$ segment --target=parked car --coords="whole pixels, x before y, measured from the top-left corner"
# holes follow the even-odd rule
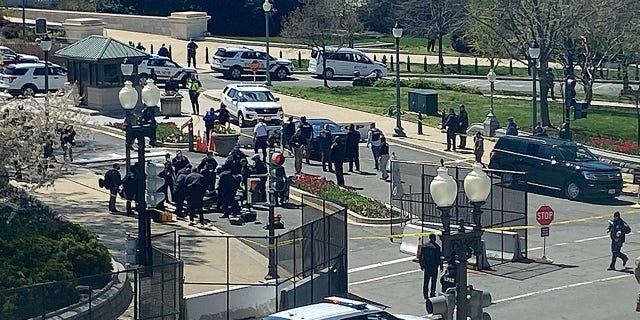
[[[259,68],[257,72],[264,74],[266,69],[266,52],[247,48],[218,48],[212,58],[210,65],[211,70],[222,73],[225,77],[238,80],[245,74],[252,74],[251,63],[255,61],[259,62]],[[271,77],[280,80],[284,80],[294,72],[294,68],[293,64],[290,60],[269,56],[270,65],[269,68]]]
[[[11,49],[5,46],[0,46],[0,51],[2,58],[2,65],[7,66],[11,64],[22,63],[28,63],[39,62],[39,58],[37,56],[22,54],[17,53]]]
[[[623,182],[620,170],[615,166],[602,162],[584,146],[571,141],[542,137],[503,136],[499,138],[491,154],[489,169],[526,172],[525,180],[528,185],[559,191],[567,198],[571,200],[599,197],[613,198],[621,194]],[[510,173],[501,173],[502,179],[507,183],[518,180],[516,176]]]
[[[311,142],[309,145],[310,158],[317,160],[321,160],[321,152],[318,140],[321,131],[325,125],[329,125],[329,129],[333,137],[339,136],[346,140],[347,132],[339,125],[333,121],[329,119],[313,118],[315,119],[307,119],[307,121],[313,128],[313,137]],[[295,125],[296,129],[299,126],[300,122],[296,120]]]
[[[356,73],[362,75],[369,75],[374,73],[377,78],[383,77],[387,75],[387,68],[384,64],[372,60],[359,50],[350,48],[327,48],[327,52],[326,71],[323,67],[323,57],[321,48],[316,47],[312,49],[309,61],[308,71],[318,76],[326,74],[327,79],[331,79],[335,76],[342,76],[353,77]]]
[[[171,79],[176,79],[180,85],[185,86],[187,81],[192,74],[198,74],[195,68],[183,67],[178,64],[167,57],[160,56],[153,54],[142,61],[138,67],[138,74],[140,85],[145,85],[148,78],[149,80],[151,73],[151,69],[153,69],[157,77],[157,83],[165,83]]]
[[[284,116],[283,109],[279,102],[278,98],[274,97],[270,90],[266,87],[262,85],[250,84],[229,84],[223,90],[221,94],[221,106],[225,105],[231,116],[231,117],[237,119],[239,127],[245,127],[254,125],[260,117],[267,125],[281,125]]]
[[[263,320],[344,320],[348,319],[353,320],[426,320],[427,318],[418,316],[393,314],[386,312],[383,308],[364,302],[338,297],[328,297],[323,299],[323,302],[308,305],[278,312],[263,318]]]
[[[45,75],[46,71],[44,63],[21,63],[6,66],[0,75],[0,90],[4,90],[13,96],[33,96],[37,93],[45,93]],[[56,91],[64,88],[65,83],[68,81],[67,70],[56,64],[49,63],[49,91]]]

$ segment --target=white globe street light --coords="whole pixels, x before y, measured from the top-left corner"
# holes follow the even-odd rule
[[[484,134],[487,136],[495,136],[495,130],[500,126],[498,121],[493,111],[493,102],[494,84],[496,80],[497,76],[493,68],[492,67],[487,75],[487,78],[490,83],[490,106],[489,111],[487,115],[483,124],[484,128]]]
[[[122,107],[125,111],[130,111],[134,109],[137,104],[138,100],[138,93],[136,89],[132,85],[132,81],[126,80],[124,86],[119,92],[118,98]]]
[[[482,228],[481,223],[481,216],[482,212],[481,207],[485,202],[491,191],[491,180],[483,170],[482,166],[478,163],[474,163],[472,166],[472,171],[468,173],[464,180],[464,190],[467,197],[474,208],[473,209],[474,229],[479,230]]]
[[[537,60],[539,57],[541,52],[541,48],[535,40],[531,42],[528,52],[531,59],[531,66],[533,81],[532,96],[533,94],[532,113],[532,133],[537,125],[537,78],[536,80],[537,74]]]
[[[443,165],[437,169],[437,176],[431,181],[429,189],[431,195],[438,208],[441,212],[441,219],[443,226],[443,234],[450,234],[450,210],[457,196],[457,182],[448,174],[448,170]]]
[[[142,101],[145,106],[150,107],[154,107],[158,106],[161,97],[161,93],[158,87],[157,87],[152,79],[147,79],[146,84],[142,90],[141,95],[142,93]]]

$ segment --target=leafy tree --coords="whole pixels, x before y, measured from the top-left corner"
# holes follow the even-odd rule
[[[305,0],[304,6],[293,11],[284,21],[282,27],[282,36],[293,39],[296,39],[309,46],[319,48],[323,63],[323,70],[326,70],[326,63],[327,59],[331,54],[327,52],[327,46],[334,45],[339,47],[352,42],[356,33],[362,31],[363,27],[358,18],[357,13],[357,7],[349,0]],[[326,74],[323,74],[324,86],[328,87]]]
[[[369,0],[357,8],[357,11],[359,19],[362,23],[365,29],[382,33],[387,34],[389,33],[394,24],[396,13],[395,7],[396,9],[399,4],[399,0]]]

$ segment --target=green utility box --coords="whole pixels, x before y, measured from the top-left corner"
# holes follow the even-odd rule
[[[438,100],[437,93],[427,90],[413,90],[408,93],[408,107],[409,111],[418,112],[422,113],[424,115],[439,116],[438,109]]]

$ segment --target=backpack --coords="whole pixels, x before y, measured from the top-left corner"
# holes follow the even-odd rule
[[[375,128],[370,131],[372,132],[371,139],[373,141],[379,141],[381,136],[381,133],[379,129]]]

